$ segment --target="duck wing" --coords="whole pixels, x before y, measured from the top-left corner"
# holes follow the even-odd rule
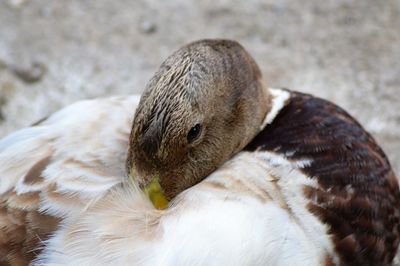
[[[358,122],[340,107],[328,101],[302,93],[291,92],[291,97],[289,102],[276,117],[244,150],[248,151],[269,152],[280,155],[293,162],[306,160],[311,163],[302,166],[300,170],[310,178],[317,181],[318,187],[306,187],[304,191],[309,200],[308,207],[309,211],[317,216],[323,223],[327,224],[337,253],[345,265],[378,265],[387,264],[394,258],[400,239],[400,193],[397,179],[386,156],[370,134],[368,134]]]
[[[20,130],[0,140],[0,264],[27,265],[41,250],[40,245],[57,227],[60,221],[65,218],[72,219],[105,194],[109,189],[122,182],[126,176],[125,169],[129,132],[134,111],[139,101],[140,96],[119,96],[108,98],[82,101],[71,105],[63,109],[36,125]]]

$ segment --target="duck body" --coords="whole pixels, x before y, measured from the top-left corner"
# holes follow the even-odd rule
[[[275,98],[266,126],[246,148],[201,182],[178,195],[166,210],[156,210],[148,199],[126,177],[124,165],[129,137],[130,113],[138,104],[139,98],[135,96],[86,101],[68,107],[55,114],[39,125],[19,131],[0,141],[1,236],[0,243],[1,262],[13,265],[27,265],[32,259],[34,265],[321,265],[386,265],[393,259],[399,242],[399,208],[400,198],[397,180],[385,155],[367,132],[350,116],[334,104],[309,95],[277,89],[273,90]]]

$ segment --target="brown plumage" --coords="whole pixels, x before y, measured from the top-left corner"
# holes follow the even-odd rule
[[[42,249],[42,244],[56,228],[61,219],[53,216],[44,214],[38,211],[39,207],[39,197],[38,193],[26,193],[22,195],[18,195],[14,192],[10,192],[0,197],[0,226],[1,230],[0,235],[0,265],[6,265],[19,266],[28,265],[30,261],[37,257],[40,253]]]
[[[330,226],[330,232],[337,251],[344,265],[385,265],[391,262],[396,253],[400,238],[400,195],[398,183],[387,158],[375,141],[363,128],[359,123],[340,107],[325,100],[309,95],[291,91],[291,97],[288,103],[271,124],[266,127],[245,149],[249,151],[269,151],[280,154],[293,161],[308,159],[312,161],[311,165],[301,168],[309,177],[318,181],[319,188],[305,187],[304,192],[310,200],[308,207],[310,211],[319,217],[322,221]]]

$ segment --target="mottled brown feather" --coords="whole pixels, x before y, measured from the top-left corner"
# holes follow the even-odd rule
[[[399,229],[400,225],[400,194],[397,180],[384,153],[371,136],[363,128],[359,123],[341,108],[325,100],[305,94],[291,91],[291,100],[278,115],[245,149],[249,151],[270,151],[283,155],[293,161],[308,159],[313,162],[301,170],[311,178],[318,180],[319,189],[308,187],[304,188],[305,194],[310,200],[307,208],[329,226],[329,231],[342,264],[347,265],[385,265],[391,262],[396,252],[400,237]]]
[[[43,177],[41,175],[43,171],[48,165],[50,162],[50,156],[49,156],[47,157],[46,157],[37,162],[28,172],[25,176],[23,182],[29,185],[30,184],[41,183],[39,182],[43,181]]]
[[[27,265],[40,253],[42,241],[46,240],[49,236],[56,228],[61,219],[51,216],[42,214],[38,211],[40,202],[39,201],[39,192],[33,192],[18,194],[13,191],[10,191],[0,196],[0,265]],[[24,182],[30,184],[36,183],[42,180],[41,174],[50,162],[50,157],[46,157],[34,165],[28,172],[24,178]]]

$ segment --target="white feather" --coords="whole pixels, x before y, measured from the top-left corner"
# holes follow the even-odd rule
[[[301,192],[304,186],[316,186],[315,182],[294,168],[287,167],[289,163],[277,168],[262,158],[265,154],[242,152],[210,176],[206,180],[182,193],[168,211],[158,211],[132,186],[118,187],[105,198],[99,201],[75,220],[69,221],[48,242],[47,248],[38,261],[38,265],[202,265],[322,265],[327,255],[334,257],[333,247],[325,226],[306,209],[307,200]],[[211,185],[224,183],[224,189]],[[264,197],[260,197],[259,191],[263,193]]]
[[[264,129],[267,124],[271,124],[274,119],[282,108],[283,108],[290,97],[290,93],[284,90],[280,89],[272,88],[268,88],[268,90],[272,97],[272,107],[270,111],[269,111],[260,128],[261,130]]]
[[[199,184],[180,194],[166,211],[155,210],[151,204],[132,183],[127,185],[124,168],[132,117],[139,100],[139,96],[126,96],[80,102],[65,108],[49,118],[41,125],[21,130],[0,141],[0,195],[12,190],[21,195],[28,192],[40,192],[40,202],[37,208],[43,213],[63,218],[61,226],[45,244],[45,249],[35,261],[35,265],[321,265],[327,255],[335,258],[331,241],[327,233],[328,228],[307,210],[307,200],[302,193],[304,186],[316,186],[315,182],[301,173],[298,169],[313,163],[306,158],[300,162],[292,162],[275,154],[262,152],[240,153]],[[47,157],[51,160],[42,173],[43,181],[33,184],[24,182],[24,177],[32,166]],[[274,98],[272,112],[266,119],[266,123],[270,123],[282,108],[287,98],[286,91],[273,90]]]
[[[61,217],[80,212],[87,202],[103,196],[109,189],[123,181],[125,177],[124,163],[127,152],[128,139],[132,116],[139,101],[140,96],[121,96],[102,99],[82,101],[69,106],[56,113],[38,126],[27,128],[14,133],[0,141],[0,172],[2,176],[0,180],[0,195],[12,190],[19,194],[31,192],[41,192],[41,204],[40,208],[44,213]],[[43,182],[32,184],[24,182],[24,178],[32,166],[47,157],[51,158],[49,163],[42,173]],[[74,202],[69,200],[72,194],[75,198]],[[52,198],[48,194],[52,192]]]

